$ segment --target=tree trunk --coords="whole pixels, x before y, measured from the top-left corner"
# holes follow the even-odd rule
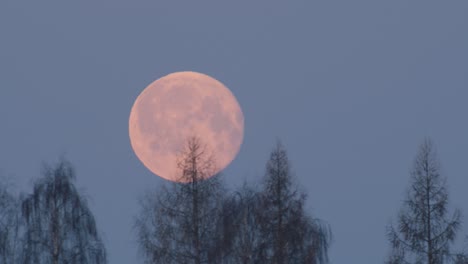
[[[199,213],[198,198],[198,194],[197,167],[196,156],[192,157],[192,166],[191,170],[192,176],[192,190],[193,194],[192,199],[192,222],[194,226],[194,237],[195,259],[195,263],[197,264],[201,264],[201,250],[199,233]]]
[[[427,228],[427,237],[428,249],[427,254],[428,260],[428,264],[435,264],[433,260],[433,251],[432,247],[433,247],[432,243],[431,226],[431,217],[430,196],[430,187],[429,168],[429,164],[425,163],[426,177],[426,206],[427,214],[426,218],[427,224],[426,222]]]

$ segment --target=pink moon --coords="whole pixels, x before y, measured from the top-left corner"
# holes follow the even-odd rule
[[[244,117],[238,102],[229,89],[220,82],[210,76],[200,73],[187,71],[169,74],[155,81],[146,87],[136,99],[130,112],[129,125],[129,134],[131,145],[137,157],[152,173],[169,181],[175,181],[181,177],[177,165],[177,156],[187,142],[188,138],[194,136],[198,137],[201,141],[214,155],[216,168],[210,177],[225,169],[234,159],[238,153],[243,140],[244,130]]]

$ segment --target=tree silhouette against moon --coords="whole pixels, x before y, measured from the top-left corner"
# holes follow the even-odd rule
[[[207,75],[194,72],[176,72],[163,77],[155,81],[145,88],[137,98],[131,110],[129,121],[129,134],[132,147],[137,156],[146,167],[155,174],[170,181],[177,181],[180,177],[177,166],[177,157],[189,138],[196,136],[213,153],[216,167],[211,176],[219,172],[228,166],[238,153],[243,139],[244,119],[241,109],[234,95],[222,83]]]

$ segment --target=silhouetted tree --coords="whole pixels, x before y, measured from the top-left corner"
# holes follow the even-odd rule
[[[221,219],[223,196],[222,185],[218,176],[209,177],[215,170],[215,162],[213,157],[206,146],[202,144],[199,138],[191,137],[188,141],[184,149],[178,157],[178,167],[180,174],[179,182],[172,182],[169,187],[164,186],[153,192],[149,192],[140,200],[141,212],[137,217],[135,223],[139,248],[146,263],[193,263],[197,264],[206,263],[221,263],[223,248],[223,235]]]
[[[10,192],[8,184],[4,184],[4,180],[2,177],[0,184],[0,263],[9,264],[19,263],[20,245],[21,247],[19,234],[20,230],[21,222],[18,198]]]
[[[455,254],[454,260],[454,264],[468,264],[468,256],[465,254],[457,254],[456,256]]]
[[[211,175],[214,162],[210,154],[197,138],[190,138],[185,150],[179,157],[178,167],[181,174],[180,182],[173,182],[169,188],[164,186],[156,191],[147,193],[141,200],[141,211],[135,222],[139,247],[146,263],[231,263],[235,264],[266,263],[312,263],[326,263],[331,234],[329,227],[321,221],[310,217],[304,210],[306,195],[294,187],[285,148],[279,143],[272,153],[268,163],[265,179],[261,190],[244,186],[230,195],[224,194],[225,190],[217,176],[206,179],[205,175]]]
[[[266,166],[266,171],[263,183],[263,188],[260,199],[260,218],[259,223],[262,242],[257,250],[260,258],[269,263],[283,264],[284,263],[328,263],[328,253],[331,237],[330,227],[321,221],[308,216],[304,210],[304,205],[306,198],[306,194],[298,190],[294,183],[289,161],[286,150],[282,144],[278,141],[270,156]]]
[[[430,139],[426,139],[420,147],[419,151],[414,161],[413,167],[411,171],[411,184],[399,215],[396,227],[392,225],[388,228],[388,237],[392,247],[392,251],[387,263],[393,264],[402,263],[416,263],[439,264],[446,263],[452,260],[453,255],[450,251],[450,246],[454,241],[460,226],[461,213],[457,209],[450,218],[448,215],[448,193],[446,185],[446,178],[440,174],[440,166],[433,143]],[[457,263],[463,261],[461,254]]]
[[[262,238],[260,230],[260,219],[259,214],[261,210],[260,197],[260,192],[244,183],[242,187],[227,198],[223,206],[222,218],[224,219],[225,226],[224,231],[226,235],[228,244],[225,247],[229,253],[223,263],[243,264],[258,263],[262,263],[261,256],[258,250],[262,244]]]
[[[75,179],[74,171],[70,163],[66,161],[61,161],[54,167],[46,167],[43,176],[35,182],[33,192],[22,201],[22,215],[25,221],[25,228],[23,242],[23,263],[27,264],[31,263],[38,264],[45,263],[60,264],[64,263],[71,264],[95,264],[106,263],[106,252],[98,232],[93,214],[88,207],[86,199],[78,192],[73,183]]]

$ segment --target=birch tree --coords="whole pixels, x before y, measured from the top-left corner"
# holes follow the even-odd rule
[[[1,178],[0,187],[0,263],[11,264],[19,263],[20,248],[21,244],[20,237],[21,220],[19,208],[19,198],[14,195],[9,188],[10,187],[6,182],[4,178]]]
[[[106,263],[106,251],[99,234],[93,214],[89,208],[86,200],[78,191],[74,185],[75,174],[70,162],[62,161],[53,167],[46,166],[43,176],[34,183],[33,192],[22,201],[22,214],[25,224],[25,228],[23,236],[23,264],[40,264],[44,263],[60,264],[64,263],[71,264],[97,264]]]

